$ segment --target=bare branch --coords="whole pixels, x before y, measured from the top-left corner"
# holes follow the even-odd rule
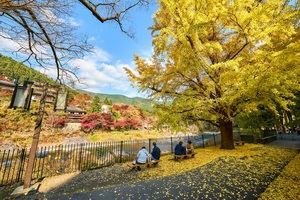
[[[0,36],[12,41],[16,45],[14,50],[8,50],[22,56],[24,62],[46,68],[56,67],[56,79],[61,82],[62,77],[72,77],[78,79],[70,62],[75,59],[80,58],[91,51],[92,47],[87,42],[86,38],[76,36],[74,32],[75,29],[68,20],[71,16],[73,6],[77,4],[81,4],[93,14],[97,20],[103,23],[107,21],[115,22],[119,26],[120,30],[129,36],[133,37],[124,24],[125,16],[129,11],[138,6],[147,5],[149,0],[67,0],[42,0],[38,1],[34,0],[21,0],[17,1],[7,0],[0,0]]]
[[[128,13],[129,11],[135,7],[149,4],[150,0],[144,0],[126,1],[114,0],[106,2],[106,1],[102,2],[101,0],[79,0],[79,2],[89,10],[96,19],[102,23],[106,22],[107,21],[115,21],[118,25],[121,31],[126,34],[130,37],[133,38],[133,34],[129,32],[130,31],[124,29],[123,23],[124,15]],[[124,5],[126,6],[121,6]]]

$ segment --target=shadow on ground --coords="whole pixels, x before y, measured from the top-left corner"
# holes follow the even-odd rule
[[[137,172],[130,172],[120,166],[116,166],[104,169],[81,173],[65,184],[49,192],[32,194],[18,198],[16,199],[81,199],[171,199],[256,199],[280,173],[284,167],[298,152],[294,150],[271,148],[267,148],[262,151],[258,148],[253,148],[252,151],[259,151],[259,154],[237,158],[238,157],[221,157],[206,165],[187,172],[175,175],[147,180],[137,179]]]

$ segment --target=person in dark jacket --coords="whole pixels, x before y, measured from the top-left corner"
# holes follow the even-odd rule
[[[186,155],[186,149],[183,145],[183,143],[181,140],[175,147],[175,155]]]
[[[156,142],[153,142],[153,148],[151,153],[152,157],[152,160],[159,160],[160,158],[161,151],[160,150],[157,146]]]

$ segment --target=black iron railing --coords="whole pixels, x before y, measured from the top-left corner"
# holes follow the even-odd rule
[[[119,141],[107,142],[87,143],[60,145],[43,147],[39,147],[37,151],[32,179],[37,179],[62,174],[99,168],[119,163],[133,160],[141,147],[145,146],[148,150],[152,148],[152,143],[155,141],[163,154],[172,153],[175,146],[178,142],[180,140],[186,143],[188,139],[191,140],[196,148],[201,147],[212,146],[220,143],[220,135],[210,134],[205,135],[174,137],[141,140]],[[23,181],[26,167],[27,166],[29,149],[10,149],[6,150],[0,150],[0,186],[8,185]]]

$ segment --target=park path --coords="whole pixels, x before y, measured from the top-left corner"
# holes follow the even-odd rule
[[[276,140],[270,143],[269,144],[269,145],[274,146],[282,147],[287,148],[296,149],[300,150],[300,140]]]
[[[104,184],[100,187],[94,186],[92,181],[88,182],[81,182],[86,185],[91,189],[74,190],[70,192],[72,185],[68,184],[63,187],[44,194],[39,193],[34,195],[27,196],[28,199],[54,199],[52,200],[69,199],[81,200],[90,199],[101,199],[105,200],[116,199],[203,199],[245,199],[249,200],[256,199],[279,174],[286,164],[296,156],[298,151],[289,150],[285,149],[283,153],[274,156],[274,153],[267,151],[256,155],[240,157],[232,157],[228,156],[219,158],[208,164],[190,171],[176,175],[147,180],[134,181],[134,173],[140,172],[133,172],[131,176],[132,180],[116,180],[112,177],[113,182]],[[100,182],[101,176],[98,176]],[[260,149],[257,148],[252,151]]]
[[[300,150],[300,135],[295,134],[292,134],[288,135],[277,135],[277,140],[273,141],[274,142],[269,143],[269,145],[274,146],[288,148],[292,149],[296,149]]]

